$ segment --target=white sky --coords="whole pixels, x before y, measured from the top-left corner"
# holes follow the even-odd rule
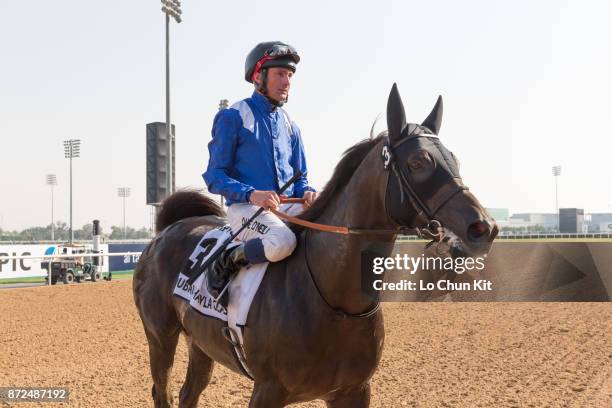
[[[311,183],[320,189],[329,178],[341,152],[368,135],[373,119],[384,110],[391,85],[397,81],[410,122],[422,122],[440,93],[444,96],[445,112],[440,139],[461,159],[463,179],[486,207],[508,207],[513,212],[554,212],[553,164],[564,166],[559,182],[560,207],[579,207],[588,212],[612,211],[612,192],[609,188],[612,127],[610,97],[612,93],[611,2],[601,1],[332,1],[280,2],[243,1],[221,2],[183,0],[184,22],[171,28],[172,116],[177,128],[177,186],[204,186],[201,175],[207,163],[211,124],[220,99],[239,100],[251,94],[251,85],[243,81],[244,57],[260,41],[278,39],[296,46],[302,57],[286,109],[301,128],[309,160]],[[2,2],[4,18],[0,28],[0,228],[14,230],[50,222],[50,192],[44,174],[56,173],[55,218],[68,221],[68,161],[63,158],[62,139],[81,138],[81,157],[74,162],[74,223],[77,228],[97,217],[106,231],[122,222],[122,205],[116,187],[131,187],[132,195],[127,202],[127,223],[133,227],[149,226],[150,210],[145,204],[145,123],[165,120],[164,22],[160,2],[143,0],[124,2],[63,0],[55,1]]]

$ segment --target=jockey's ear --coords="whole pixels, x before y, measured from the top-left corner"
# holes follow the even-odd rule
[[[394,83],[388,98],[387,109],[387,124],[389,135],[389,137],[392,147],[396,141],[400,139],[402,131],[406,125],[405,111],[403,105],[396,83]]]
[[[261,84],[261,72],[256,72],[258,73],[255,73],[253,78],[253,82],[256,88],[257,87]]]
[[[443,112],[443,106],[442,97],[440,94],[435,105],[431,112],[421,125],[426,127],[430,130],[436,135],[438,135],[440,130]]]

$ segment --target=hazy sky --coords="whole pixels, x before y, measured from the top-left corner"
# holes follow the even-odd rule
[[[239,100],[251,94],[252,86],[243,80],[244,57],[260,41],[278,39],[294,45],[302,56],[286,109],[301,128],[309,160],[311,183],[323,188],[342,152],[368,135],[373,119],[384,110],[391,84],[397,81],[410,122],[422,122],[440,93],[444,98],[444,117],[440,138],[460,158],[463,179],[486,207],[507,207],[512,212],[554,212],[553,164],[564,166],[559,181],[559,199],[561,207],[579,207],[588,212],[612,212],[611,157],[612,29],[609,23],[612,7],[608,1],[331,1],[283,2],[240,1],[222,2],[183,0],[184,22],[171,27],[172,113],[177,130],[177,186],[204,187],[201,175],[207,163],[211,124],[220,99]],[[97,217],[106,231],[122,222],[122,205],[116,187],[131,187],[132,195],[127,201],[128,225],[149,227],[150,207],[145,205],[145,123],[165,120],[164,21],[159,1],[50,1],[3,2],[4,19],[0,29],[0,122],[1,129],[0,184],[0,228],[13,230],[50,222],[50,190],[45,184],[45,173],[56,173],[55,218],[68,221],[68,161],[63,158],[63,139],[81,138],[81,157],[74,162],[74,223],[77,228]]]

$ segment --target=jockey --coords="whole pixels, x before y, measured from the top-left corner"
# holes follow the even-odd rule
[[[273,207],[294,216],[304,210],[301,204],[280,204],[279,189],[300,170],[304,175],[285,191],[285,196],[304,198],[308,207],[316,198],[316,191],[308,185],[306,159],[299,129],[282,107],[287,102],[291,81],[300,57],[293,47],[278,41],[259,43],[247,56],[245,66],[245,80],[254,84],[255,90],[251,96],[217,113],[212,127],[212,139],[208,145],[210,157],[207,169],[203,176],[210,192],[222,195],[226,200],[228,221],[235,232],[261,207],[267,209],[237,236],[242,243],[223,252],[209,268],[207,283],[209,292],[217,298],[231,276],[244,266],[255,263],[280,261],[292,253],[297,243],[295,235],[278,217],[268,210]]]

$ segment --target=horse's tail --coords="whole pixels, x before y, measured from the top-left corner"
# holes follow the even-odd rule
[[[217,215],[221,217],[225,216],[225,212],[219,204],[212,199],[208,197],[196,190],[183,189],[171,195],[162,202],[160,210],[156,217],[156,233],[162,231],[168,226],[182,219],[195,216]]]

